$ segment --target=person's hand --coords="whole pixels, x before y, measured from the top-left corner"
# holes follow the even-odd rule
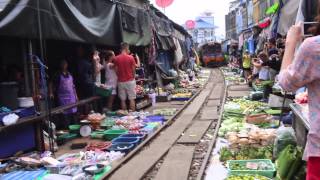
[[[287,34],[286,44],[292,44],[296,45],[298,42],[302,40],[302,24],[303,26],[302,22],[299,22],[297,25],[293,25],[289,30]]]

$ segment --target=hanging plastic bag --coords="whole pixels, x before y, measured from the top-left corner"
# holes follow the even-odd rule
[[[297,144],[296,141],[295,133],[292,127],[286,127],[282,126],[277,130],[276,137],[274,144],[274,150],[273,154],[274,158],[278,158],[279,154],[289,145],[293,145],[294,146]]]

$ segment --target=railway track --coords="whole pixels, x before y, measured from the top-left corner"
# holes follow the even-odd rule
[[[221,120],[222,105],[225,100],[226,89],[223,76],[219,69],[213,69],[209,79],[204,88],[200,91],[173,117],[160,129],[159,129],[142,144],[122,160],[113,165],[113,169],[103,178],[110,180],[139,180],[137,179],[150,180],[199,180],[203,179],[217,135]]]

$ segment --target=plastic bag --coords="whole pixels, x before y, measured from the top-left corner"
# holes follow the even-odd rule
[[[14,124],[18,121],[19,118],[20,117],[15,114],[10,114],[4,117],[3,118],[2,120],[4,125],[7,126]]]
[[[274,144],[274,148],[273,155],[275,159],[278,158],[279,154],[289,145],[293,145],[294,146],[297,144],[296,141],[295,133],[292,127],[286,127],[282,126],[277,130],[276,137]]]

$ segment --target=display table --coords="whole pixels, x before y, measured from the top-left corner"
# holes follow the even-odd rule
[[[303,147],[305,146],[307,139],[308,132],[310,129],[310,125],[308,115],[308,110],[307,105],[291,104],[290,103],[290,107],[292,111],[294,116],[293,119],[293,127],[295,131],[297,139],[298,145],[299,145]]]
[[[17,123],[8,126],[4,126],[0,127],[0,147],[6,147],[1,149],[0,150],[0,158],[6,158],[11,156],[18,152],[23,151],[21,152],[37,151],[41,152],[45,150],[44,144],[43,129],[43,123],[46,118],[48,118],[49,114],[44,112],[43,112],[38,115],[28,117],[19,119]],[[64,112],[64,111],[72,108],[82,106],[91,103],[100,99],[100,97],[93,97],[83,100],[81,100],[76,103],[55,108],[51,110],[51,116],[54,116]]]

